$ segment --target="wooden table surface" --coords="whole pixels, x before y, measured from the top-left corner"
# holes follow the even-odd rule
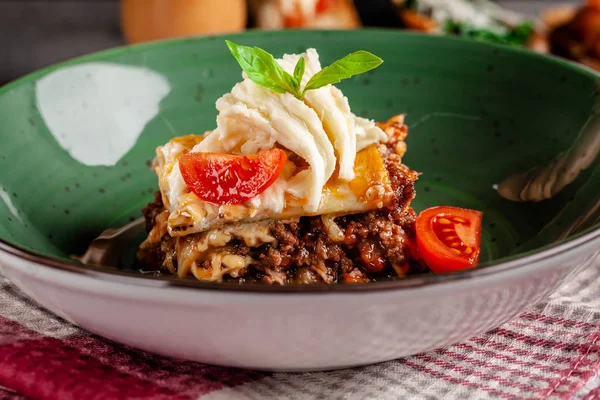
[[[53,63],[80,55],[104,49],[122,44],[118,20],[119,5],[117,0],[59,0],[49,1],[1,0],[0,5],[0,54],[2,58],[0,65],[0,85],[24,74]],[[546,0],[504,0],[499,2],[505,6],[530,15],[537,15],[544,8],[554,3],[564,3],[570,1]]]

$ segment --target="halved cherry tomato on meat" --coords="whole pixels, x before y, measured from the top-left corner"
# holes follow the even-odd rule
[[[179,166],[184,180],[191,192],[202,200],[217,204],[240,204],[260,194],[273,184],[280,175],[287,160],[285,152],[279,148],[269,150],[262,150],[257,154],[238,156],[224,154],[195,152],[186,154],[180,157]]]
[[[416,221],[416,233],[418,246],[421,257],[434,273],[447,273],[472,268],[478,264],[480,251],[480,239],[482,212],[452,207],[433,207],[421,212]]]

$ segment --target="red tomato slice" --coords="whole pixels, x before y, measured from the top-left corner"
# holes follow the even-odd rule
[[[480,237],[482,213],[478,211],[443,206],[430,208],[420,213],[416,221],[416,232],[418,248],[421,256],[432,271],[436,273],[445,273],[458,271],[475,267],[478,263],[480,251]]]
[[[274,183],[281,173],[287,159],[285,152],[279,148],[269,150],[262,150],[257,154],[241,156],[213,153],[188,153],[180,157],[179,166],[184,180],[190,190],[201,200],[217,204],[240,204],[258,195],[263,192]]]

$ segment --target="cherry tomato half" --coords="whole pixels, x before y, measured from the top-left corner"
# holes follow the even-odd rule
[[[421,257],[434,273],[445,273],[458,271],[475,267],[478,263],[480,251],[480,238],[482,213],[478,211],[443,206],[430,208],[420,213],[416,221],[416,234],[418,247]]]
[[[217,204],[240,204],[258,195],[263,192],[274,183],[281,173],[287,159],[285,152],[279,148],[269,150],[262,150],[257,154],[241,156],[213,153],[188,153],[180,157],[179,166],[184,180],[190,190],[201,200]]]

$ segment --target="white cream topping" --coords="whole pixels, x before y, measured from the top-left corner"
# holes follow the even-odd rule
[[[331,85],[319,89],[308,91],[305,96],[305,101],[318,116],[338,156],[339,162],[339,175],[341,179],[350,180],[354,178],[354,160],[357,151],[356,147],[355,116],[351,113],[349,103],[340,90]],[[318,55],[314,49],[309,49],[305,55],[306,65],[302,86],[306,85],[312,76],[321,70]],[[285,55],[280,63],[287,72],[292,73],[301,55]]]
[[[204,139],[193,148],[191,152],[214,152],[240,155],[257,153],[261,149],[272,149],[277,145],[290,151],[306,161],[308,168],[296,173],[295,165],[289,160],[277,181],[264,192],[251,200],[244,210],[245,216],[260,215],[261,211],[267,210],[271,213],[281,213],[286,207],[286,195],[291,195],[303,202],[305,212],[312,213],[318,210],[322,200],[323,188],[338,168],[338,175],[341,181],[351,181],[354,177],[354,166],[357,152],[373,144],[387,140],[387,136],[373,121],[358,117],[352,113],[347,99],[339,89],[331,85],[307,92],[303,102],[289,93],[279,94],[256,84],[243,74],[244,80],[233,87],[232,91],[217,100],[217,127],[214,131],[206,133]],[[161,189],[172,212],[190,204],[189,193],[179,169],[178,162],[174,161],[182,150],[181,145],[171,142],[158,149],[158,158],[173,166],[170,170],[161,169]],[[318,53],[313,48],[304,53],[306,64],[303,85],[321,69]],[[192,218],[199,223],[198,218],[213,217],[223,211],[224,207],[199,201],[198,214]],[[278,61],[287,72],[292,73],[300,55],[286,55]],[[201,224],[208,227],[213,221],[207,220]]]

